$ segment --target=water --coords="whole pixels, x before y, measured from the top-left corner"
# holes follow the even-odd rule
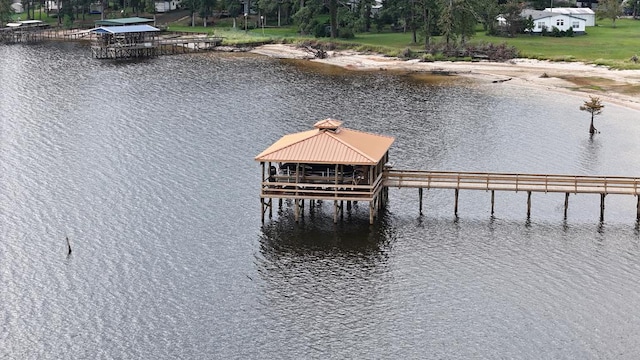
[[[636,198],[608,195],[605,221],[600,224],[598,195],[572,195],[567,220],[563,219],[564,194],[534,194],[531,220],[526,220],[526,193],[496,193],[496,215],[491,218],[489,193],[461,191],[458,220],[453,215],[453,191],[427,190],[423,217],[418,215],[417,191],[391,189],[389,206],[375,225],[369,227],[367,206],[357,207],[335,226],[329,206],[307,211],[301,224],[295,224],[289,207],[263,226],[260,221],[258,190],[260,167],[252,158],[285,133],[308,130],[316,120],[334,116],[348,127],[397,137],[390,154],[397,168],[639,176],[640,126],[636,113],[608,104],[595,124],[602,133],[589,140],[587,114],[577,110],[585,99],[499,84],[475,83],[458,79],[426,79],[382,73],[354,73],[292,61],[278,61],[255,56],[210,54],[167,57],[138,62],[116,63],[91,60],[88,49],[76,44],[46,44],[37,46],[0,46],[0,359],[311,358],[636,358],[640,352],[639,279],[640,233],[635,222]],[[65,237],[69,238],[74,252],[67,257]]]

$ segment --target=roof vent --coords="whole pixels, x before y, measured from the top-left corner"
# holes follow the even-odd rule
[[[314,128],[321,130],[328,130],[336,132],[343,122],[335,119],[327,118],[328,119],[321,120],[317,122],[314,124]]]

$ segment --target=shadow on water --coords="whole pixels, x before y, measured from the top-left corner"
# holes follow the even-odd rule
[[[338,223],[334,223],[332,215],[318,212],[307,214],[296,223],[292,214],[284,210],[277,218],[268,222],[263,225],[260,240],[261,253],[265,256],[287,254],[297,256],[305,256],[311,254],[315,256],[331,256],[335,255],[350,256],[378,256],[386,253],[395,239],[395,231],[386,212],[382,213],[379,219],[372,226],[368,222],[368,218],[360,216],[346,214]]]

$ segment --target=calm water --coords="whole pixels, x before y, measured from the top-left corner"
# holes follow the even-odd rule
[[[605,222],[599,223],[599,196],[571,196],[568,219],[563,220],[563,194],[534,194],[531,220],[526,220],[526,194],[496,193],[496,216],[490,217],[490,193],[461,191],[459,219],[453,217],[453,191],[426,191],[424,216],[419,217],[417,191],[391,189],[389,206],[374,227],[368,225],[367,206],[360,206],[334,226],[331,208],[319,206],[296,225],[287,206],[269,223],[261,225],[258,195],[260,167],[252,158],[283,134],[310,129],[315,121],[328,117],[343,119],[347,127],[396,136],[391,155],[396,168],[525,172],[639,176],[640,172],[640,120],[636,113],[607,104],[596,125],[602,133],[588,140],[588,115],[577,109],[584,99],[501,84],[435,81],[383,73],[346,73],[336,69],[257,57],[213,54],[168,57],[120,64],[89,59],[89,50],[76,44],[52,44],[36,46],[0,46],[0,359],[102,359],[425,358],[468,359],[473,358],[634,359],[640,356],[640,234],[635,219],[635,197],[608,196]],[[67,257],[65,237],[69,237],[74,252]]]

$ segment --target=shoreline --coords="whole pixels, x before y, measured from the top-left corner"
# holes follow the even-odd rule
[[[249,52],[275,58],[302,59],[335,66],[354,71],[382,71],[391,70],[413,72],[427,72],[435,74],[446,74],[470,78],[478,82],[495,83],[508,82],[514,85],[556,92],[581,97],[586,101],[592,96],[598,96],[605,105],[610,103],[640,112],[640,70],[612,70],[607,67],[576,62],[555,62],[527,59],[515,59],[505,62],[480,61],[476,62],[449,61],[421,62],[415,59],[407,60],[375,54],[364,54],[351,51],[328,51],[326,59],[318,59],[308,52],[293,45],[277,44],[257,46]]]

